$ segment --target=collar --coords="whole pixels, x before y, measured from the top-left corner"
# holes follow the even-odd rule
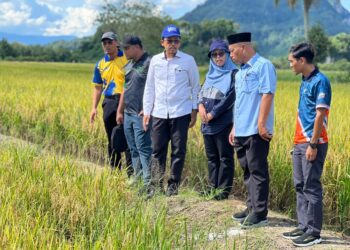
[[[240,68],[252,67],[258,59],[260,56],[258,53],[255,53],[253,57],[251,57],[247,63],[245,63],[241,64]]]
[[[148,53],[147,52],[143,52],[145,53],[136,61],[134,62],[136,63],[144,61],[148,56]]]
[[[182,56],[182,52],[178,50],[174,57],[175,58],[180,58]],[[162,54],[162,59],[168,60],[167,59],[165,52],[165,49]]]
[[[304,81],[308,81],[318,73],[319,71],[318,67],[315,66],[315,69],[311,72],[309,76],[307,77],[302,76],[302,80]]]
[[[122,50],[118,50],[117,58],[118,57],[122,57],[124,55]],[[108,54],[105,54],[104,58],[106,62],[111,61],[110,56],[109,58]]]

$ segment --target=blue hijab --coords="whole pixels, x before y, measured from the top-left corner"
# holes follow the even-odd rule
[[[212,87],[214,87],[221,91],[224,95],[226,95],[230,88],[231,82],[231,74],[234,69],[237,69],[236,65],[233,62],[230,57],[229,53],[226,52],[226,59],[225,64],[221,67],[215,64],[215,62],[211,58],[208,72],[206,76],[206,79],[203,85],[203,88],[206,89]]]

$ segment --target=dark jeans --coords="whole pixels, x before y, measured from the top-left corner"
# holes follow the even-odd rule
[[[328,148],[328,143],[321,144],[317,145],[317,155],[315,161],[307,161],[305,156],[306,150],[309,144],[307,143],[294,145],[293,158],[293,174],[295,189],[296,189],[297,203],[298,228],[305,230],[315,236],[319,236],[322,228],[323,216],[323,203],[322,205],[323,196],[322,185],[320,180]]]
[[[251,213],[253,213],[261,217],[266,217],[268,212],[269,181],[269,175],[267,158],[269,151],[269,142],[264,140],[257,134],[252,136],[242,137],[235,137],[235,148],[237,155],[238,160],[244,172],[244,182],[247,188],[248,192],[247,203],[247,207]]]
[[[143,117],[136,114],[125,113],[124,114],[124,130],[128,145],[130,149],[131,153],[134,172],[135,177],[142,177],[145,185],[149,184],[151,175],[150,167],[150,163],[152,152],[150,130],[144,131],[142,123],[143,123]]]
[[[229,144],[229,140],[228,140],[232,125],[230,125],[218,133],[213,135],[203,135],[204,137],[205,148],[208,160],[208,168],[210,187],[222,189],[224,193],[228,195],[232,188],[234,172],[233,147]]]
[[[121,153],[118,153],[113,150],[111,139],[111,136],[113,128],[117,125],[116,120],[116,112],[118,107],[120,95],[115,95],[111,97],[105,97],[102,104],[103,112],[103,118],[106,132],[108,140],[108,153],[110,164],[113,169],[118,167],[120,169],[122,168],[121,163]],[[129,177],[132,173],[133,169],[132,168],[132,162],[130,152],[128,148],[125,154],[126,161],[127,167],[127,172]]]
[[[152,182],[158,182],[162,185],[165,173],[166,165],[166,161],[168,146],[169,141],[171,141],[171,167],[170,176],[168,180],[168,186],[172,185],[179,186],[180,182],[185,159],[189,125],[191,118],[191,114],[179,117],[164,119],[152,117],[152,132],[151,132],[153,152],[152,168],[156,167],[157,170],[152,169]],[[157,176],[154,176],[154,172],[157,172]]]

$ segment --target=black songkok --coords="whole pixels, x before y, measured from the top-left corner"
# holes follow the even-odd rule
[[[228,36],[227,37],[228,43],[230,44],[234,44],[244,42],[251,42],[251,33],[249,32],[241,32],[243,33],[238,33],[232,34]]]

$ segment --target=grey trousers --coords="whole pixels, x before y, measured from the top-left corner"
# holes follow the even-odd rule
[[[306,150],[309,144],[305,143],[303,144],[295,144],[293,154],[293,175],[295,188],[296,190],[297,206],[298,228],[299,228],[315,236],[319,236],[321,231],[323,219],[323,202],[322,204],[323,196],[322,185],[320,180],[322,173],[328,147],[328,143],[320,144],[317,147],[317,155],[315,161],[307,161],[305,156]]]

